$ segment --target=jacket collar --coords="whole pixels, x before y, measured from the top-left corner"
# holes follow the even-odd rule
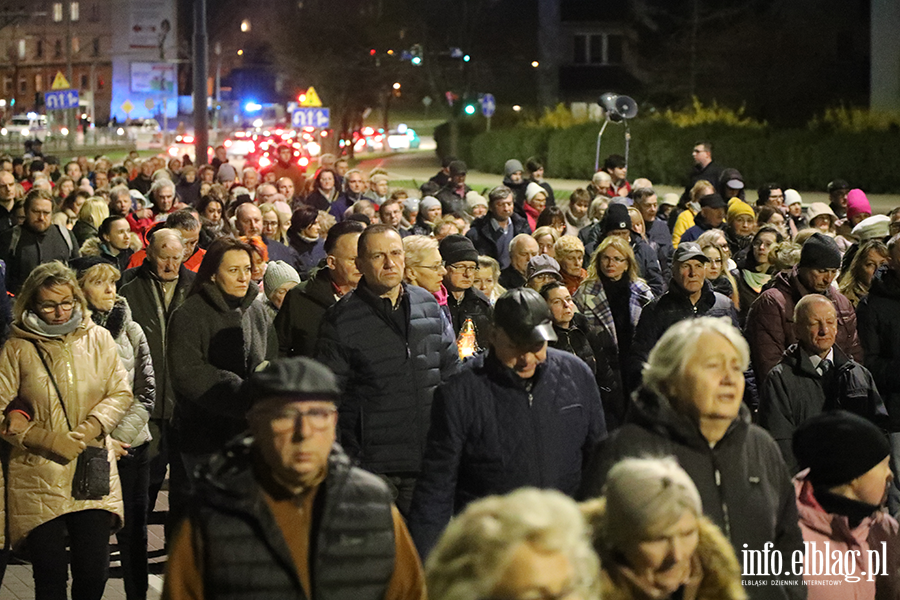
[[[213,306],[221,312],[229,312],[233,309],[226,300],[224,295],[218,287],[214,283],[208,282],[204,282],[200,287],[198,292]],[[248,309],[259,293],[257,286],[251,282],[247,292],[240,302],[239,307],[242,311]]]
[[[799,343],[795,343],[785,350],[782,361],[796,373],[815,378],[820,379],[821,375],[810,359],[810,354],[801,347]],[[850,361],[849,357],[843,353],[836,344],[833,348],[833,362],[836,369],[840,369]]]

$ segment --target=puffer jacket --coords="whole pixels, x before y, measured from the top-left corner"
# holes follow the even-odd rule
[[[900,594],[900,524],[886,512],[878,511],[865,518],[855,527],[851,528],[847,516],[826,512],[816,499],[814,487],[806,478],[808,469],[797,475],[793,481],[804,542],[809,544],[810,549],[820,552],[820,559],[825,556],[827,542],[829,552],[840,552],[841,557],[852,559],[855,564],[846,566],[855,570],[854,574],[860,580],[850,582],[840,575],[811,575],[805,580],[823,582],[808,588],[810,600],[846,600],[897,599]],[[875,551],[881,558],[882,542],[886,543],[886,565],[881,565],[877,576],[870,578],[867,572],[869,568],[869,551]],[[807,554],[807,562],[812,561]]]
[[[250,406],[245,387],[247,379],[263,363],[277,358],[277,339],[263,303],[254,301],[259,293],[257,286],[251,285],[237,307],[230,306],[215,283],[205,282],[173,313],[167,347],[167,362],[176,399],[174,422],[180,437],[182,451],[189,454],[206,454],[219,451],[232,439],[247,428],[246,413]]]
[[[747,596],[741,582],[741,569],[734,551],[718,527],[706,517],[701,516],[698,521],[699,541],[693,556],[690,576],[682,589],[681,600],[745,600]],[[601,559],[600,597],[606,600],[652,600],[657,598],[639,587],[623,570],[620,556],[611,548],[606,539],[606,499],[602,498],[582,504],[582,509],[591,527],[594,547]]]
[[[693,481],[699,491],[705,515],[722,530],[738,555],[744,550],[761,550],[768,541],[786,558],[803,549],[793,488],[788,471],[777,445],[768,433],[750,422],[750,411],[744,404],[722,439],[712,446],[702,434],[694,419],[674,409],[668,399],[647,388],[643,388],[635,394],[624,426],[613,434],[601,448],[584,480],[581,497],[597,497],[601,495],[609,469],[624,457],[674,456]],[[805,598],[805,588],[800,585],[776,586],[767,581],[763,585],[748,588],[749,596],[755,599]],[[784,574],[777,579],[790,579]]]
[[[876,384],[885,402],[890,418],[891,431],[900,431],[900,277],[894,270],[886,270],[877,274],[871,285],[869,295],[861,301],[857,311],[859,322],[859,336],[865,352],[865,365],[873,375]]]
[[[130,248],[120,251],[118,255],[112,255],[109,251],[108,245],[95,236],[86,240],[82,245],[80,251],[82,256],[100,257],[117,267],[122,274],[127,270],[134,250]]]
[[[745,328],[745,334],[751,350],[751,361],[756,373],[756,379],[762,385],[769,372],[780,361],[785,350],[797,341],[793,326],[793,315],[796,304],[801,298],[811,292],[799,281],[797,266],[790,271],[778,273],[766,286],[763,291],[750,307]],[[857,332],[857,320],[855,311],[847,298],[831,286],[824,295],[834,303],[837,314],[838,324],[835,346],[858,362],[863,363],[862,347]]]
[[[122,364],[132,385],[134,401],[129,409],[111,435],[116,440],[136,447],[152,440],[148,424],[155,400],[155,381],[152,361],[146,337],[142,329],[131,317],[131,311],[124,297],[118,296],[112,310],[106,313],[92,312],[94,322],[108,330],[114,338]]]
[[[32,332],[20,324],[14,325],[12,336],[0,354],[0,412],[16,397],[27,403],[33,412],[31,426],[60,433],[70,431],[62,406],[33,343],[40,347],[63,397],[69,419],[74,429],[90,416],[96,418],[105,434],[114,430],[133,402],[131,384],[119,359],[115,343],[109,332],[85,317],[76,330],[59,338],[46,337]],[[121,488],[109,437],[104,437],[110,460],[110,493],[99,500],[76,500],[72,498],[72,485],[77,460],[62,465],[25,449],[24,434],[4,437],[12,446],[9,462],[7,501],[10,541],[14,548],[19,546],[34,528],[64,514],[91,509],[107,510],[118,517],[113,529],[118,529],[124,517]]]

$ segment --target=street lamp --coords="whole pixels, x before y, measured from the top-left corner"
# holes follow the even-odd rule
[[[401,85],[399,82],[395,82],[392,87],[393,87],[394,90],[397,90],[401,89]]]
[[[242,32],[249,32],[251,29],[251,24],[249,19],[244,19],[241,23],[240,28]]]
[[[535,61],[532,61],[531,65],[533,68],[537,68],[539,67],[539,63],[536,59]]]

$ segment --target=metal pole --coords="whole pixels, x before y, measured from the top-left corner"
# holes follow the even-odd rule
[[[72,57],[71,6],[64,5],[64,16],[66,23],[66,36],[65,40],[66,48],[66,61],[67,71],[66,76],[71,87],[75,88],[74,83]],[[69,152],[73,151],[74,147],[76,123],[74,114],[78,107],[65,110],[68,133],[67,137],[67,148]]]
[[[626,169],[628,165],[631,136],[629,127],[627,119],[624,121],[625,131],[625,155]]]
[[[601,139],[609,120],[607,119],[602,126],[599,132],[597,140],[595,162],[595,174],[599,169],[600,147]]]
[[[193,69],[193,88],[195,151],[195,164],[199,166],[207,164],[209,139],[207,99],[208,47],[208,38],[206,20],[206,0],[194,0]]]

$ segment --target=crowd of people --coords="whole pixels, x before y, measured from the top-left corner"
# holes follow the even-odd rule
[[[261,171],[235,168],[223,147],[199,169],[183,159],[79,157],[62,166],[50,156],[0,157],[0,398],[3,474],[0,580],[12,552],[32,562],[37,599],[66,599],[69,574],[73,599],[100,600],[109,577],[110,533],[115,533],[128,600],[146,600],[148,589],[147,523],[168,480],[166,598],[596,599],[900,598],[900,492],[893,483],[900,452],[900,210],[875,215],[864,192],[838,179],[827,184],[830,202],[805,204],[797,191],[769,181],[751,198],[741,172],[714,162],[710,141],[693,146],[693,168],[683,194],[658,195],[647,178],[630,179],[625,158],[613,154],[587,184],[566,195],[552,189],[537,158],[507,160],[501,184],[480,191],[467,185],[467,164],[448,156],[437,174],[414,191],[392,186],[388,171],[351,169],[347,160],[324,154],[309,174],[293,162],[290,146],[278,147],[276,163]],[[838,572],[780,571],[761,566],[763,552],[808,559],[819,545],[849,555]],[[868,567],[869,551],[883,552],[878,578],[847,579]]]

